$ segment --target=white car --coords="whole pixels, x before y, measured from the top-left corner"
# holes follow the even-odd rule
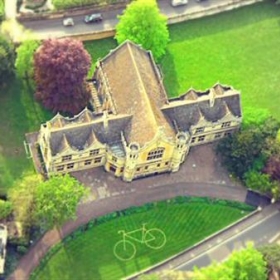
[[[188,4],[188,0],[171,0],[171,5],[174,7]]]
[[[73,18],[65,18],[63,21],[63,26],[67,26],[65,27],[70,26],[74,26],[74,22]]]

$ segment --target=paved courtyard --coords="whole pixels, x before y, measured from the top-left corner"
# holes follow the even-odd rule
[[[229,186],[239,188],[243,187],[237,182],[233,182],[230,178],[228,173],[222,165],[220,160],[215,153],[214,148],[214,144],[207,144],[199,146],[192,147],[188,156],[187,156],[185,161],[181,166],[179,171],[175,173],[167,173],[140,179],[138,179],[130,183],[127,183],[109,173],[106,172],[103,167],[82,171],[74,172],[71,174],[87,186],[90,187],[92,192],[91,199],[101,199],[107,197],[119,195],[137,191],[144,191],[148,188],[154,188],[163,185],[168,185],[184,183],[208,183],[210,188],[212,184]]]

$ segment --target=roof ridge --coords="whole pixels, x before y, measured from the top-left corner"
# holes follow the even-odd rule
[[[152,117],[151,119],[153,123],[153,125],[156,125],[157,127],[157,122],[155,116],[155,111],[154,113],[149,97],[148,99],[148,95],[145,86],[144,86],[142,78],[139,72],[139,70],[133,54],[132,51],[130,44],[127,44],[130,56],[132,60],[132,63],[136,72],[136,74],[140,83],[142,90],[139,87],[139,92],[141,93],[143,97],[146,101],[146,103],[149,108],[149,110],[147,110]]]

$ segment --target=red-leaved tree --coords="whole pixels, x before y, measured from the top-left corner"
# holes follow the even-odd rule
[[[264,172],[270,175],[272,179],[280,181],[280,156],[278,155],[272,155],[268,160],[264,169]]]
[[[84,48],[82,42],[71,39],[49,39],[44,41],[37,51],[34,56],[34,67],[35,79],[37,87],[35,95],[36,99],[43,104],[44,107],[55,112],[53,113],[60,112],[71,114],[73,115],[79,113],[88,103],[90,95],[86,82],[86,78],[91,64],[91,58],[87,51]]]

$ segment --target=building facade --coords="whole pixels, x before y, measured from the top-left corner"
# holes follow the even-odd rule
[[[215,141],[235,132],[240,126],[242,118],[240,99],[240,93],[231,87],[218,84],[205,91],[198,91],[191,89],[178,98],[168,99],[164,88],[161,74],[153,59],[151,52],[144,50],[130,41],[126,41],[98,62],[93,78],[89,83],[92,93],[92,103],[93,111],[86,108],[79,114],[72,118],[63,117],[59,114],[49,121],[41,125],[37,140],[47,174],[51,175],[104,166],[105,170],[128,182],[140,177],[167,172],[177,172],[187,156],[190,148],[193,146]]]

